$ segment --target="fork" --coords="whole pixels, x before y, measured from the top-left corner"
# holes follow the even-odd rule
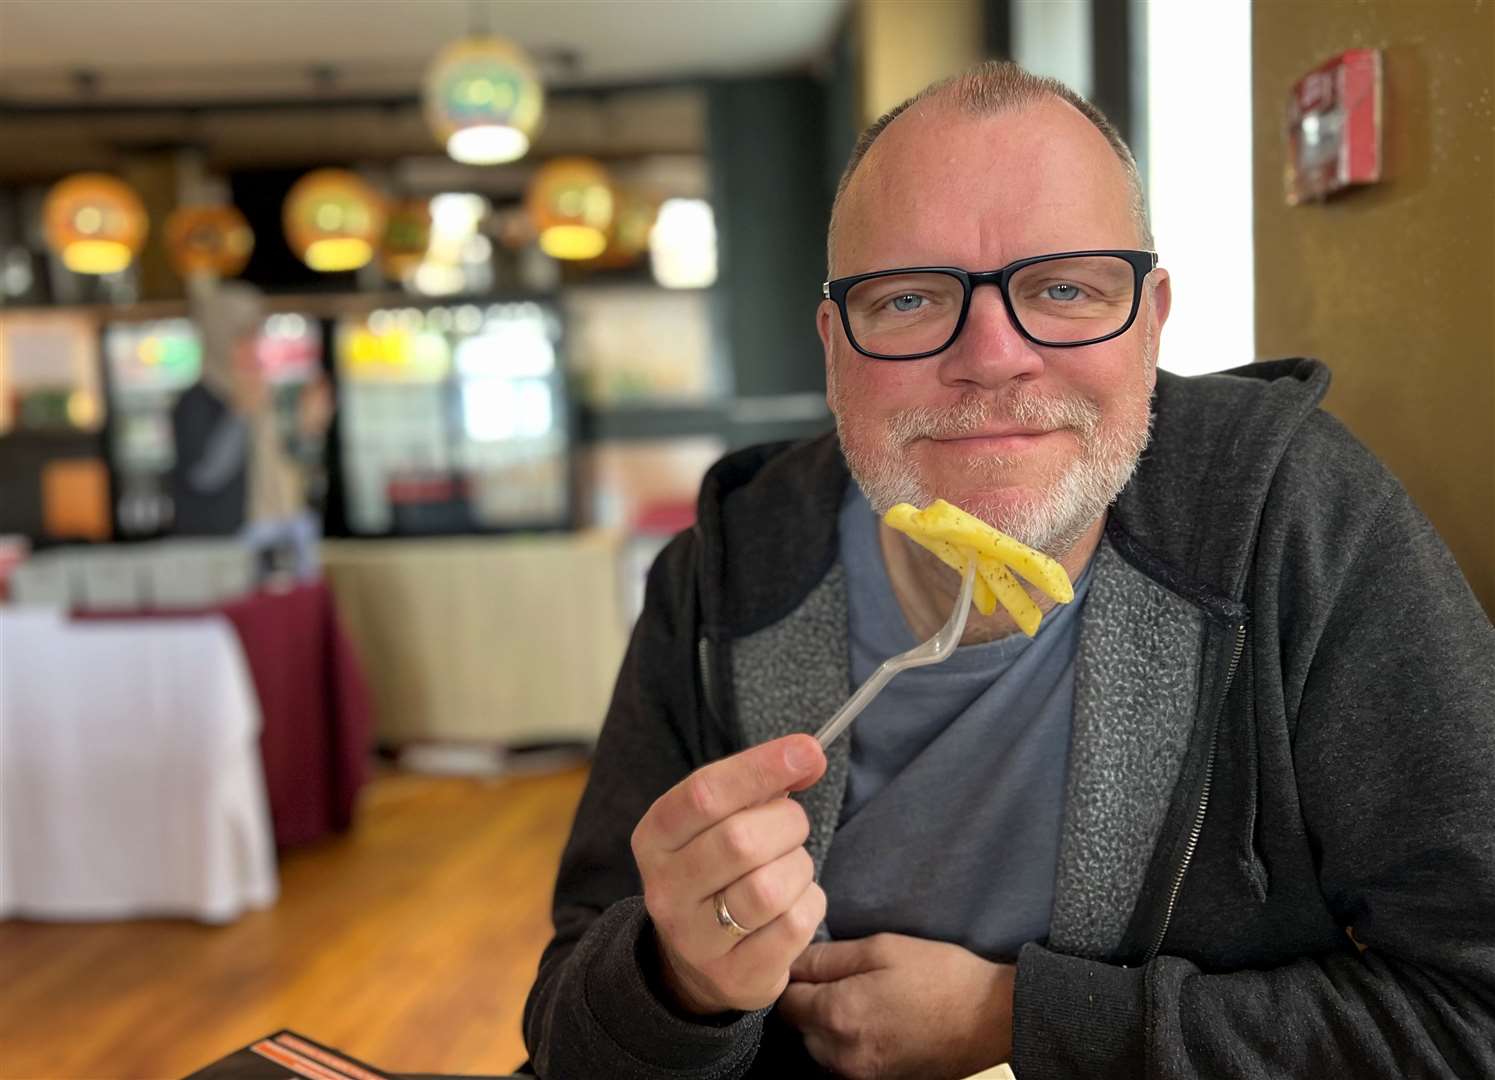
[[[848,728],[856,717],[867,707],[894,676],[906,669],[940,663],[952,654],[963,634],[971,604],[976,570],[976,557],[972,552],[968,558],[959,595],[954,608],[946,622],[936,633],[924,642],[883,662],[823,727],[817,732],[816,737],[822,748],[826,748]]]

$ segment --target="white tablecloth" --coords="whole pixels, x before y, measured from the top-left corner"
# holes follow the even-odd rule
[[[73,622],[57,609],[0,608],[0,915],[55,919],[111,919],[153,915],[185,915],[207,922],[230,922],[246,909],[270,906],[278,893],[273,839],[258,741],[260,718],[252,682],[231,625],[220,618]]]

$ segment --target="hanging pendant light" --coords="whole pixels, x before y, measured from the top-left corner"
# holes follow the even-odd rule
[[[582,157],[566,157],[550,160],[536,172],[527,190],[526,205],[537,232],[540,248],[553,258],[569,260],[594,259],[605,251],[614,215],[613,186],[607,173],[598,162]]]
[[[235,276],[244,269],[254,246],[254,236],[243,214],[232,205],[196,205],[179,207],[170,214],[166,222],[167,249],[174,268],[183,278],[205,274],[221,278]]]
[[[356,270],[369,262],[384,234],[386,214],[383,200],[378,193],[357,175],[346,170],[327,168],[312,171],[299,179],[287,194],[283,207],[283,224],[289,246],[313,271],[328,272]]]
[[[493,35],[476,35],[454,42],[439,53],[428,72],[424,89],[424,105],[428,124],[455,161],[471,164],[499,164],[523,158],[542,120],[544,101],[543,87],[527,55],[513,43]]]
[[[393,204],[390,208],[381,249],[381,266],[386,276],[392,279],[401,280],[413,272],[426,256],[432,234],[432,217],[429,202],[423,199],[407,199]]]
[[[148,230],[148,216],[141,200],[132,187],[115,177],[104,173],[80,173],[63,179],[49,190],[43,209],[44,232],[49,245],[68,269],[76,273],[98,275],[115,273],[128,267],[143,246]]]

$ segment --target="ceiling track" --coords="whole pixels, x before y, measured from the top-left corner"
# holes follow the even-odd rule
[[[224,99],[191,102],[138,99],[110,101],[46,101],[22,100],[0,94],[0,119],[126,116],[189,116],[265,112],[307,112],[361,110],[399,111],[422,107],[421,95],[409,93],[350,94],[340,95],[313,92],[304,96]],[[636,82],[545,87],[547,98],[558,101],[591,99],[600,103],[617,94],[691,88],[697,88],[715,79],[702,76]]]

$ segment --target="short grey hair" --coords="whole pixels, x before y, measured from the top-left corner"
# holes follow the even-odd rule
[[[1098,108],[1056,78],[1034,75],[1012,61],[991,60],[933,84],[882,115],[861,133],[837,186],[827,238],[827,268],[834,264],[834,242],[844,196],[860,163],[888,125],[911,106],[936,97],[972,115],[987,116],[1015,110],[1055,98],[1067,102],[1083,114],[1107,140],[1125,170],[1131,190],[1131,208],[1144,249],[1153,250],[1154,244],[1141,176],[1135,158],[1117,129]]]

